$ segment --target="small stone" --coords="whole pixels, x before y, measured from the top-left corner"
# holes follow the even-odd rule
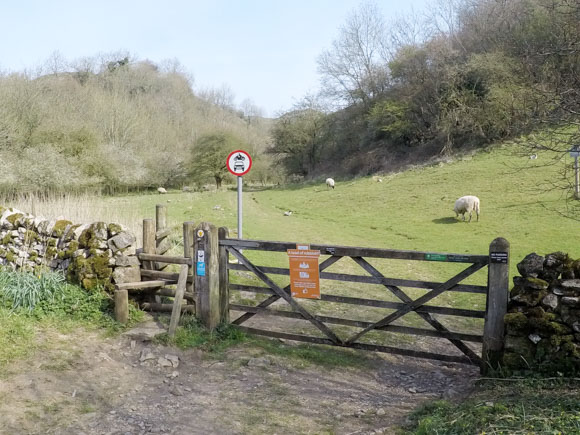
[[[376,413],[378,416],[382,416],[386,414],[386,411],[382,408],[378,408],[380,409],[377,409]]]
[[[570,306],[580,306],[580,297],[566,297],[566,296],[561,299],[562,304]]]
[[[135,349],[136,345],[136,340],[131,340],[130,344],[130,348],[133,349]]]
[[[184,394],[182,390],[177,386],[174,386],[170,391],[170,393],[176,396],[183,396]]]
[[[157,361],[157,364],[161,367],[172,367],[172,362],[169,360],[163,357],[159,357]]]
[[[154,360],[156,357],[151,351],[150,349],[146,348],[142,350],[140,356],[140,361],[143,362],[150,360]]]
[[[541,303],[545,306],[554,310],[557,308],[558,304],[558,298],[555,294],[549,293],[543,298]]]
[[[542,339],[538,334],[530,334],[528,337],[530,340],[531,341],[535,344],[539,343]]]
[[[252,358],[247,362],[248,367],[266,367],[271,365],[271,364],[270,360],[264,357],[259,357],[257,358]]]
[[[410,387],[409,389],[408,387],[408,392],[413,393],[413,394],[417,393],[417,389],[414,387]]]
[[[177,368],[179,365],[179,357],[175,355],[166,354],[165,357],[165,359],[169,360],[174,368]]]

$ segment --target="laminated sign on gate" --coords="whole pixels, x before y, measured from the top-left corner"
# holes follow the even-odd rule
[[[316,250],[304,249],[305,245],[298,245],[296,249],[290,249],[286,251],[289,257],[290,282],[291,288],[291,296],[297,298],[320,299],[319,268],[319,263],[320,251]]]

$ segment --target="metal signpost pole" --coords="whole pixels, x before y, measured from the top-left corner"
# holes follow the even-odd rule
[[[237,179],[237,197],[238,201],[237,208],[238,218],[237,220],[238,238],[241,239],[243,238],[242,231],[242,187],[243,185],[242,176],[238,176]]]
[[[237,219],[237,225],[238,239],[243,239],[242,228],[242,224],[243,220],[242,215],[242,200],[243,180],[242,176],[250,171],[252,164],[252,160],[249,154],[243,150],[237,150],[230,153],[227,159],[227,168],[231,174],[237,177],[237,210],[238,214]]]

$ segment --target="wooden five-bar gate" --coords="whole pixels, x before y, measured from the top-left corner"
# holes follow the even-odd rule
[[[379,286],[398,301],[321,293],[320,299],[303,303],[291,296],[290,285],[280,286],[272,276],[289,275],[289,269],[259,265],[249,259],[247,251],[285,252],[296,247],[296,243],[237,239],[228,237],[227,228],[218,229],[205,222],[194,228],[192,221],[184,224],[184,257],[165,257],[160,254],[158,238],[145,236],[145,231],[164,237],[169,233],[164,229],[144,228],[144,251],[139,255],[142,265],[142,276],[151,281],[132,283],[132,287],[164,289],[165,284],[178,284],[176,290],[165,290],[158,294],[175,297],[179,303],[172,306],[174,316],[188,307],[207,327],[212,328],[223,322],[230,322],[248,333],[319,344],[391,353],[401,355],[477,365],[483,370],[496,365],[498,356],[503,348],[503,317],[507,309],[509,244],[505,239],[497,238],[491,243],[488,255],[469,255],[312,244],[309,249],[318,250],[324,258],[319,265],[319,279],[365,285],[371,284]],[[371,264],[370,260],[382,259],[463,264],[464,268],[458,273],[443,282],[435,282],[387,277]],[[459,352],[455,355],[406,348],[360,341],[371,331],[376,331],[436,338],[448,340]],[[378,321],[359,320],[316,314],[313,309],[317,301],[389,310]],[[486,295],[486,309],[480,310],[430,305],[430,301],[446,292],[460,292]],[[319,331],[318,336],[268,329],[266,319],[274,319],[279,317],[306,320]],[[485,320],[481,335],[452,330],[439,320],[438,316],[456,316]],[[246,292],[268,296],[254,305],[230,302],[230,292]],[[330,267],[351,258],[365,273],[360,275],[327,271]],[[422,328],[393,323],[409,313],[415,313],[431,328]],[[484,267],[488,268],[487,285],[476,285],[463,283],[468,278]],[[250,284],[230,283],[230,271],[242,271],[254,277]],[[181,264],[181,272],[177,274],[160,270],[163,263]],[[348,326],[349,334],[339,334],[328,325]],[[264,315],[258,326],[248,327],[246,323],[257,315]],[[272,305],[284,300],[292,310],[275,309]],[[415,299],[410,295],[409,288],[420,289],[426,292]],[[244,313],[236,317],[230,320],[230,313]],[[466,343],[475,343],[476,350]],[[146,302],[148,308],[156,302]],[[172,321],[173,332],[177,321]],[[188,302],[181,306],[184,297]],[[481,354],[477,350],[481,344]],[[260,284],[254,285],[257,278]]]

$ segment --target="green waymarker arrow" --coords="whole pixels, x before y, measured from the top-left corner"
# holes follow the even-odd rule
[[[447,261],[447,255],[443,254],[431,254],[427,253],[429,254],[425,254],[425,259],[431,261]]]

